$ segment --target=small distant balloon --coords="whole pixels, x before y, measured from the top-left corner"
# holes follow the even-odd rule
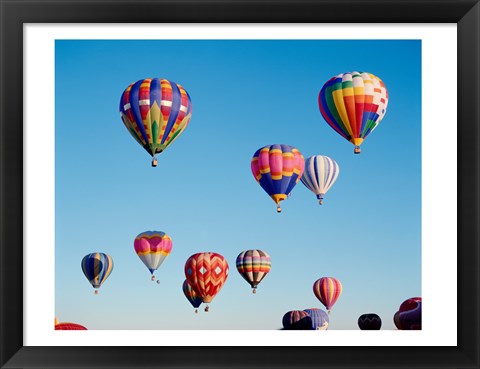
[[[270,256],[264,251],[255,249],[251,250],[242,251],[237,257],[236,262],[236,266],[239,273],[251,286],[254,294],[258,285],[269,272],[271,268],[271,263]]]
[[[318,300],[324,305],[329,313],[331,309],[336,302],[340,296],[342,292],[342,285],[338,279],[330,277],[322,277],[315,282],[313,286],[313,291]]]
[[[286,199],[302,176],[304,169],[304,158],[300,152],[295,147],[283,144],[266,145],[255,152],[251,161],[251,171],[256,181],[277,205],[277,212],[281,212],[280,202]]]
[[[198,311],[198,307],[202,304],[202,300],[195,292],[192,287],[188,284],[188,283],[186,279],[183,283],[182,288],[184,294],[187,299],[195,309],[196,314]]]
[[[362,314],[358,319],[358,325],[361,330],[380,330],[382,325],[382,322],[380,316],[374,313],[369,313],[365,314]]]
[[[86,255],[82,260],[81,266],[84,274],[95,290],[95,294],[97,294],[100,287],[110,275],[113,269],[113,262],[112,258],[107,254],[98,252]]]
[[[329,322],[329,318],[328,314],[324,311],[320,309],[316,308],[312,308],[308,309],[303,310],[311,317],[312,323],[312,329],[315,330],[328,330]]]
[[[306,159],[305,164],[305,170],[301,178],[302,183],[311,191],[316,195],[320,205],[322,205],[324,197],[327,192],[335,182],[339,174],[339,166],[334,160],[326,156],[316,155]]]
[[[312,330],[312,319],[307,312],[303,311],[295,310],[294,311],[290,311],[286,313],[283,317],[282,321],[283,327],[287,330]]]
[[[155,279],[154,273],[162,264],[169,255],[172,249],[172,240],[166,233],[159,231],[145,231],[136,236],[134,243],[134,248],[137,255],[151,273],[151,280],[154,281]],[[160,281],[156,282],[160,284]]]

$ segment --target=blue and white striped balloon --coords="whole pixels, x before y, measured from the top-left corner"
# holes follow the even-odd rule
[[[339,166],[334,160],[329,157],[320,155],[316,155],[306,159],[304,172],[301,178],[302,183],[317,196],[320,206],[323,202],[324,196],[335,182],[339,174]]]

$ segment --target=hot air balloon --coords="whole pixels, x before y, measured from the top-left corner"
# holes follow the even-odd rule
[[[376,76],[372,74],[364,72],[348,72],[333,77],[325,83],[320,92],[318,98],[318,102],[321,114],[328,124],[338,133],[343,137],[355,145],[354,153],[360,154],[360,146],[364,140],[378,125],[384,117],[388,103],[388,92],[382,80]]]
[[[281,212],[280,201],[285,200],[301,177],[304,170],[304,159],[301,153],[295,148],[291,146],[282,144],[264,146],[255,152],[251,161],[251,170],[256,180],[264,190],[273,200],[277,205],[277,212]]]
[[[329,315],[331,309],[339,297],[342,291],[342,284],[337,279],[330,277],[322,277],[316,281],[313,285],[313,291],[318,300],[327,308]]]
[[[223,256],[219,254],[211,252],[195,253],[186,261],[184,270],[187,282],[201,299],[203,303],[210,303],[220,290],[228,277],[229,267],[227,262]],[[210,306],[206,305],[205,311],[208,312]]]
[[[421,315],[422,312],[421,307],[421,297],[414,297],[404,301],[400,306],[399,310],[394,317],[394,321],[398,329],[405,330],[422,330]]]
[[[381,319],[377,314],[373,313],[368,313],[366,314],[362,314],[358,319],[358,325],[361,330],[379,330],[381,329],[382,323]]]
[[[152,275],[150,280],[155,281],[154,272],[158,269],[163,262],[170,253],[172,248],[172,240],[168,235],[160,231],[146,231],[137,235],[134,241],[134,247],[138,256],[148,269]],[[159,283],[158,279],[156,283]]]
[[[316,195],[320,205],[322,205],[325,194],[335,182],[339,174],[339,166],[334,160],[326,156],[317,155],[307,158],[305,164],[305,170],[301,178],[302,183],[311,191]]]
[[[243,278],[251,285],[253,293],[256,293],[256,289],[258,285],[268,273],[270,271],[271,265],[270,257],[265,251],[259,250],[254,249],[241,252],[237,257],[236,262],[236,266],[238,271]]]
[[[79,324],[67,322],[63,322],[55,325],[55,330],[87,330],[87,328]]]
[[[282,322],[283,325],[286,330],[312,330],[312,320],[308,313],[304,311],[294,310],[295,311],[290,311],[286,313],[283,317]]]
[[[181,86],[165,79],[153,78],[147,78],[133,83],[126,88],[121,97],[119,109],[122,121],[127,129],[134,138],[152,157],[152,166],[157,166],[156,155],[162,152],[177,139],[187,126],[190,120],[192,112],[192,106],[190,97],[185,89]]]
[[[311,317],[312,323],[312,329],[315,330],[328,330],[329,322],[329,318],[327,313],[320,309],[316,308],[311,308],[309,309],[305,309],[304,311]]]
[[[192,287],[188,284],[187,280],[183,281],[182,289],[184,293],[184,294],[187,299],[195,309],[195,313],[199,313],[197,308],[201,305],[202,301],[202,300],[195,292]]]
[[[86,255],[82,260],[81,266],[84,274],[89,281],[95,289],[95,294],[98,294],[98,289],[111,273],[113,269],[113,262],[112,257],[104,253],[97,252]]]

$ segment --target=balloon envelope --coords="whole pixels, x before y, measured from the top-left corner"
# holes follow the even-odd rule
[[[158,269],[163,262],[170,254],[172,247],[172,240],[166,233],[159,231],[146,231],[137,235],[134,241],[134,249],[140,259],[153,275],[154,271]]]
[[[55,325],[55,330],[87,330],[87,328],[79,324],[66,322],[63,322]]]
[[[204,303],[210,303],[221,289],[227,279],[229,270],[228,263],[222,255],[211,252],[205,252],[192,255],[186,262],[184,270],[187,282]]]
[[[312,329],[315,330],[328,330],[329,323],[329,319],[328,314],[324,311],[320,309],[316,308],[312,308],[308,309],[303,310],[311,317],[312,323]]]
[[[358,319],[358,325],[361,330],[380,330],[382,325],[381,317],[374,313],[368,313],[366,314],[362,314]]]
[[[152,156],[162,152],[185,130],[190,120],[192,112],[192,106],[190,97],[185,89],[180,85],[165,79],[153,78],[146,78],[131,84],[126,88],[121,97],[119,107],[121,118],[128,131],[141,146]]]
[[[396,326],[400,329],[407,330],[422,330],[422,324],[421,319],[422,311],[421,306],[422,302],[420,297],[414,297],[404,301],[401,305],[398,312],[398,319],[400,327]],[[394,319],[395,322],[395,316]]]
[[[255,289],[258,285],[268,273],[271,268],[271,263],[270,256],[264,251],[255,249],[253,250],[247,250],[240,253],[237,257],[236,262],[236,266],[238,271],[243,278]]]
[[[291,146],[282,144],[277,144],[273,145],[268,145],[259,149],[255,152],[251,161],[251,170],[255,179],[269,196],[270,196],[277,205],[287,197],[301,177],[304,170],[304,159],[301,153],[295,148]],[[280,207],[277,207],[278,211],[280,211]]]
[[[282,322],[283,325],[286,330],[312,330],[312,320],[308,313],[304,311],[294,310],[295,311],[290,311],[286,313],[283,317]]]
[[[315,282],[313,286],[313,291],[315,295],[320,302],[325,306],[329,312],[333,306],[340,296],[342,292],[342,285],[338,279],[330,277],[322,277]]]
[[[183,291],[185,296],[194,308],[198,308],[201,304],[202,303],[202,299],[196,294],[192,287],[188,284],[187,280],[186,279],[183,283],[182,288]]]
[[[83,273],[95,289],[98,289],[109,276],[113,269],[113,262],[112,258],[107,254],[98,252],[86,255],[82,260],[81,264]]]
[[[321,205],[325,194],[335,182],[339,174],[339,166],[334,160],[326,156],[316,155],[306,159],[304,172],[301,178],[302,183],[311,191],[316,195]]]
[[[378,125],[384,117],[388,103],[388,92],[382,80],[375,75],[365,72],[347,72],[333,77],[325,83],[320,92],[318,98],[318,102],[321,114],[326,121],[336,132],[356,146],[356,153],[360,152],[359,147],[363,141]]]

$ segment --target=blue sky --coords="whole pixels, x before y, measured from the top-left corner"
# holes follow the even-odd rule
[[[55,312],[60,321],[73,321],[95,329],[281,329],[284,312],[322,306],[311,291],[314,281],[323,276],[336,277],[343,283],[343,292],[330,314],[330,329],[356,329],[359,314],[374,312],[381,316],[384,329],[394,329],[393,316],[404,299],[421,295],[421,41],[251,41],[99,41],[57,40],[55,60],[56,215],[55,266]],[[133,139],[123,125],[118,112],[119,98],[128,84],[147,77],[162,77],[181,84],[191,96],[193,107],[192,121],[182,135],[158,158],[158,168],[150,167],[150,157]],[[318,110],[317,95],[323,85],[331,76],[353,70],[370,72],[382,78],[389,92],[389,104],[383,122],[363,143],[361,155],[353,155],[353,146],[326,124]],[[340,165],[340,174],[321,207],[312,193],[299,182],[277,215],[274,203],[255,181],[250,170],[250,158],[260,146],[282,142],[297,147],[305,157],[318,154],[332,157]],[[184,263],[191,254],[204,251],[218,252],[228,260],[231,272],[222,290],[211,303],[210,312],[196,314],[183,295]],[[134,236],[147,230],[161,230],[172,236],[173,250],[156,274],[162,283],[150,283],[150,274],[133,249]],[[235,269],[235,258],[241,251],[255,248],[264,250],[271,255],[272,269],[255,294]],[[79,265],[84,255],[96,251],[110,254],[114,261],[114,270],[95,296]]]

